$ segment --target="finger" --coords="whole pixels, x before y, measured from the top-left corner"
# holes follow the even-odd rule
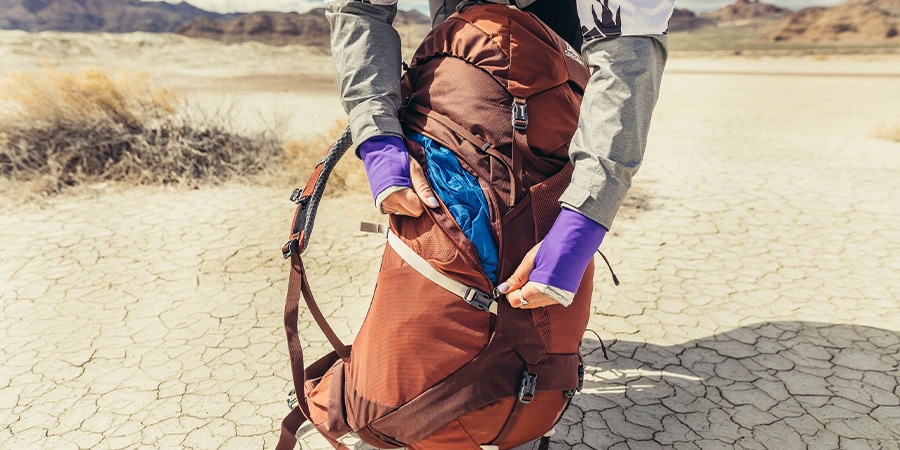
[[[411,189],[406,188],[395,192],[389,195],[382,203],[381,208],[383,213],[388,214],[394,214],[415,217],[420,217],[425,210],[417,194]]]
[[[513,308],[522,309],[533,309],[558,304],[558,302],[541,292],[531,284],[528,283],[521,289],[513,291],[507,294],[507,300]],[[525,302],[521,302],[524,298]]]
[[[509,295],[509,292],[520,289],[527,283],[530,274],[534,267],[534,259],[540,246],[540,242],[526,254],[522,261],[510,277],[498,286],[498,290],[502,293]]]
[[[427,179],[421,166],[416,160],[410,157],[410,177],[413,187],[421,202],[431,208],[435,208],[439,207],[439,202],[434,192],[428,183]]]
[[[398,214],[414,217],[420,217],[424,212],[424,207],[416,193],[409,189],[401,191],[403,195],[398,206]]]

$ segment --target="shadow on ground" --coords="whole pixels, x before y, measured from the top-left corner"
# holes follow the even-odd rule
[[[862,326],[805,322],[768,322],[747,326],[680,345],[664,346],[624,341],[608,342],[609,360],[604,359],[598,340],[585,340],[582,347],[587,367],[584,389],[560,421],[551,448],[622,450],[664,448],[687,449],[733,448],[752,449],[900,449],[900,332]]]

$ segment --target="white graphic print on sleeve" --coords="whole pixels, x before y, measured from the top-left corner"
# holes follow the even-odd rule
[[[582,31],[585,41],[613,36],[629,35],[664,34],[668,28],[668,22],[674,9],[674,0],[577,0],[577,7]]]

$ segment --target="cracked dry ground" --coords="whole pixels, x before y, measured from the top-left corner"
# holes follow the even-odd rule
[[[629,202],[603,246],[624,284],[613,287],[606,272],[598,271],[591,326],[609,346],[610,359],[605,361],[595,338],[583,342],[588,369],[585,389],[562,419],[551,448],[587,449],[900,449],[900,203],[900,145],[870,137],[871,129],[886,117],[900,117],[899,104],[884,92],[900,92],[900,78],[804,77],[674,74],[667,76],[646,161]],[[280,316],[288,269],[279,254],[292,208],[285,198],[289,190],[231,185],[184,192],[141,188],[65,196],[30,205],[9,205],[0,219],[0,449],[260,449],[273,448],[290,382]],[[360,219],[372,219],[368,195],[331,199],[324,205],[306,262],[324,310],[343,338],[350,339],[364,316],[384,240],[354,231]],[[307,316],[300,325],[309,358],[323,354],[328,345]],[[306,450],[326,447],[308,428],[302,438]]]

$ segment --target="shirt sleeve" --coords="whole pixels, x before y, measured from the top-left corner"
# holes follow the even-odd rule
[[[396,0],[366,2],[354,0],[334,0],[326,2],[326,16],[331,26],[331,46],[342,104],[349,117],[349,123],[354,143],[361,143],[374,136],[387,135],[402,137],[402,131],[397,115],[400,104],[401,48],[399,35],[392,25],[397,12]]]
[[[592,73],[582,102],[579,125],[570,147],[570,156],[574,169],[571,183],[560,199],[563,206],[573,209],[609,229],[630,187],[632,178],[639,168],[643,158],[652,113],[658,97],[662,74],[667,57],[667,44],[665,35],[621,36],[586,41],[581,51]]]

